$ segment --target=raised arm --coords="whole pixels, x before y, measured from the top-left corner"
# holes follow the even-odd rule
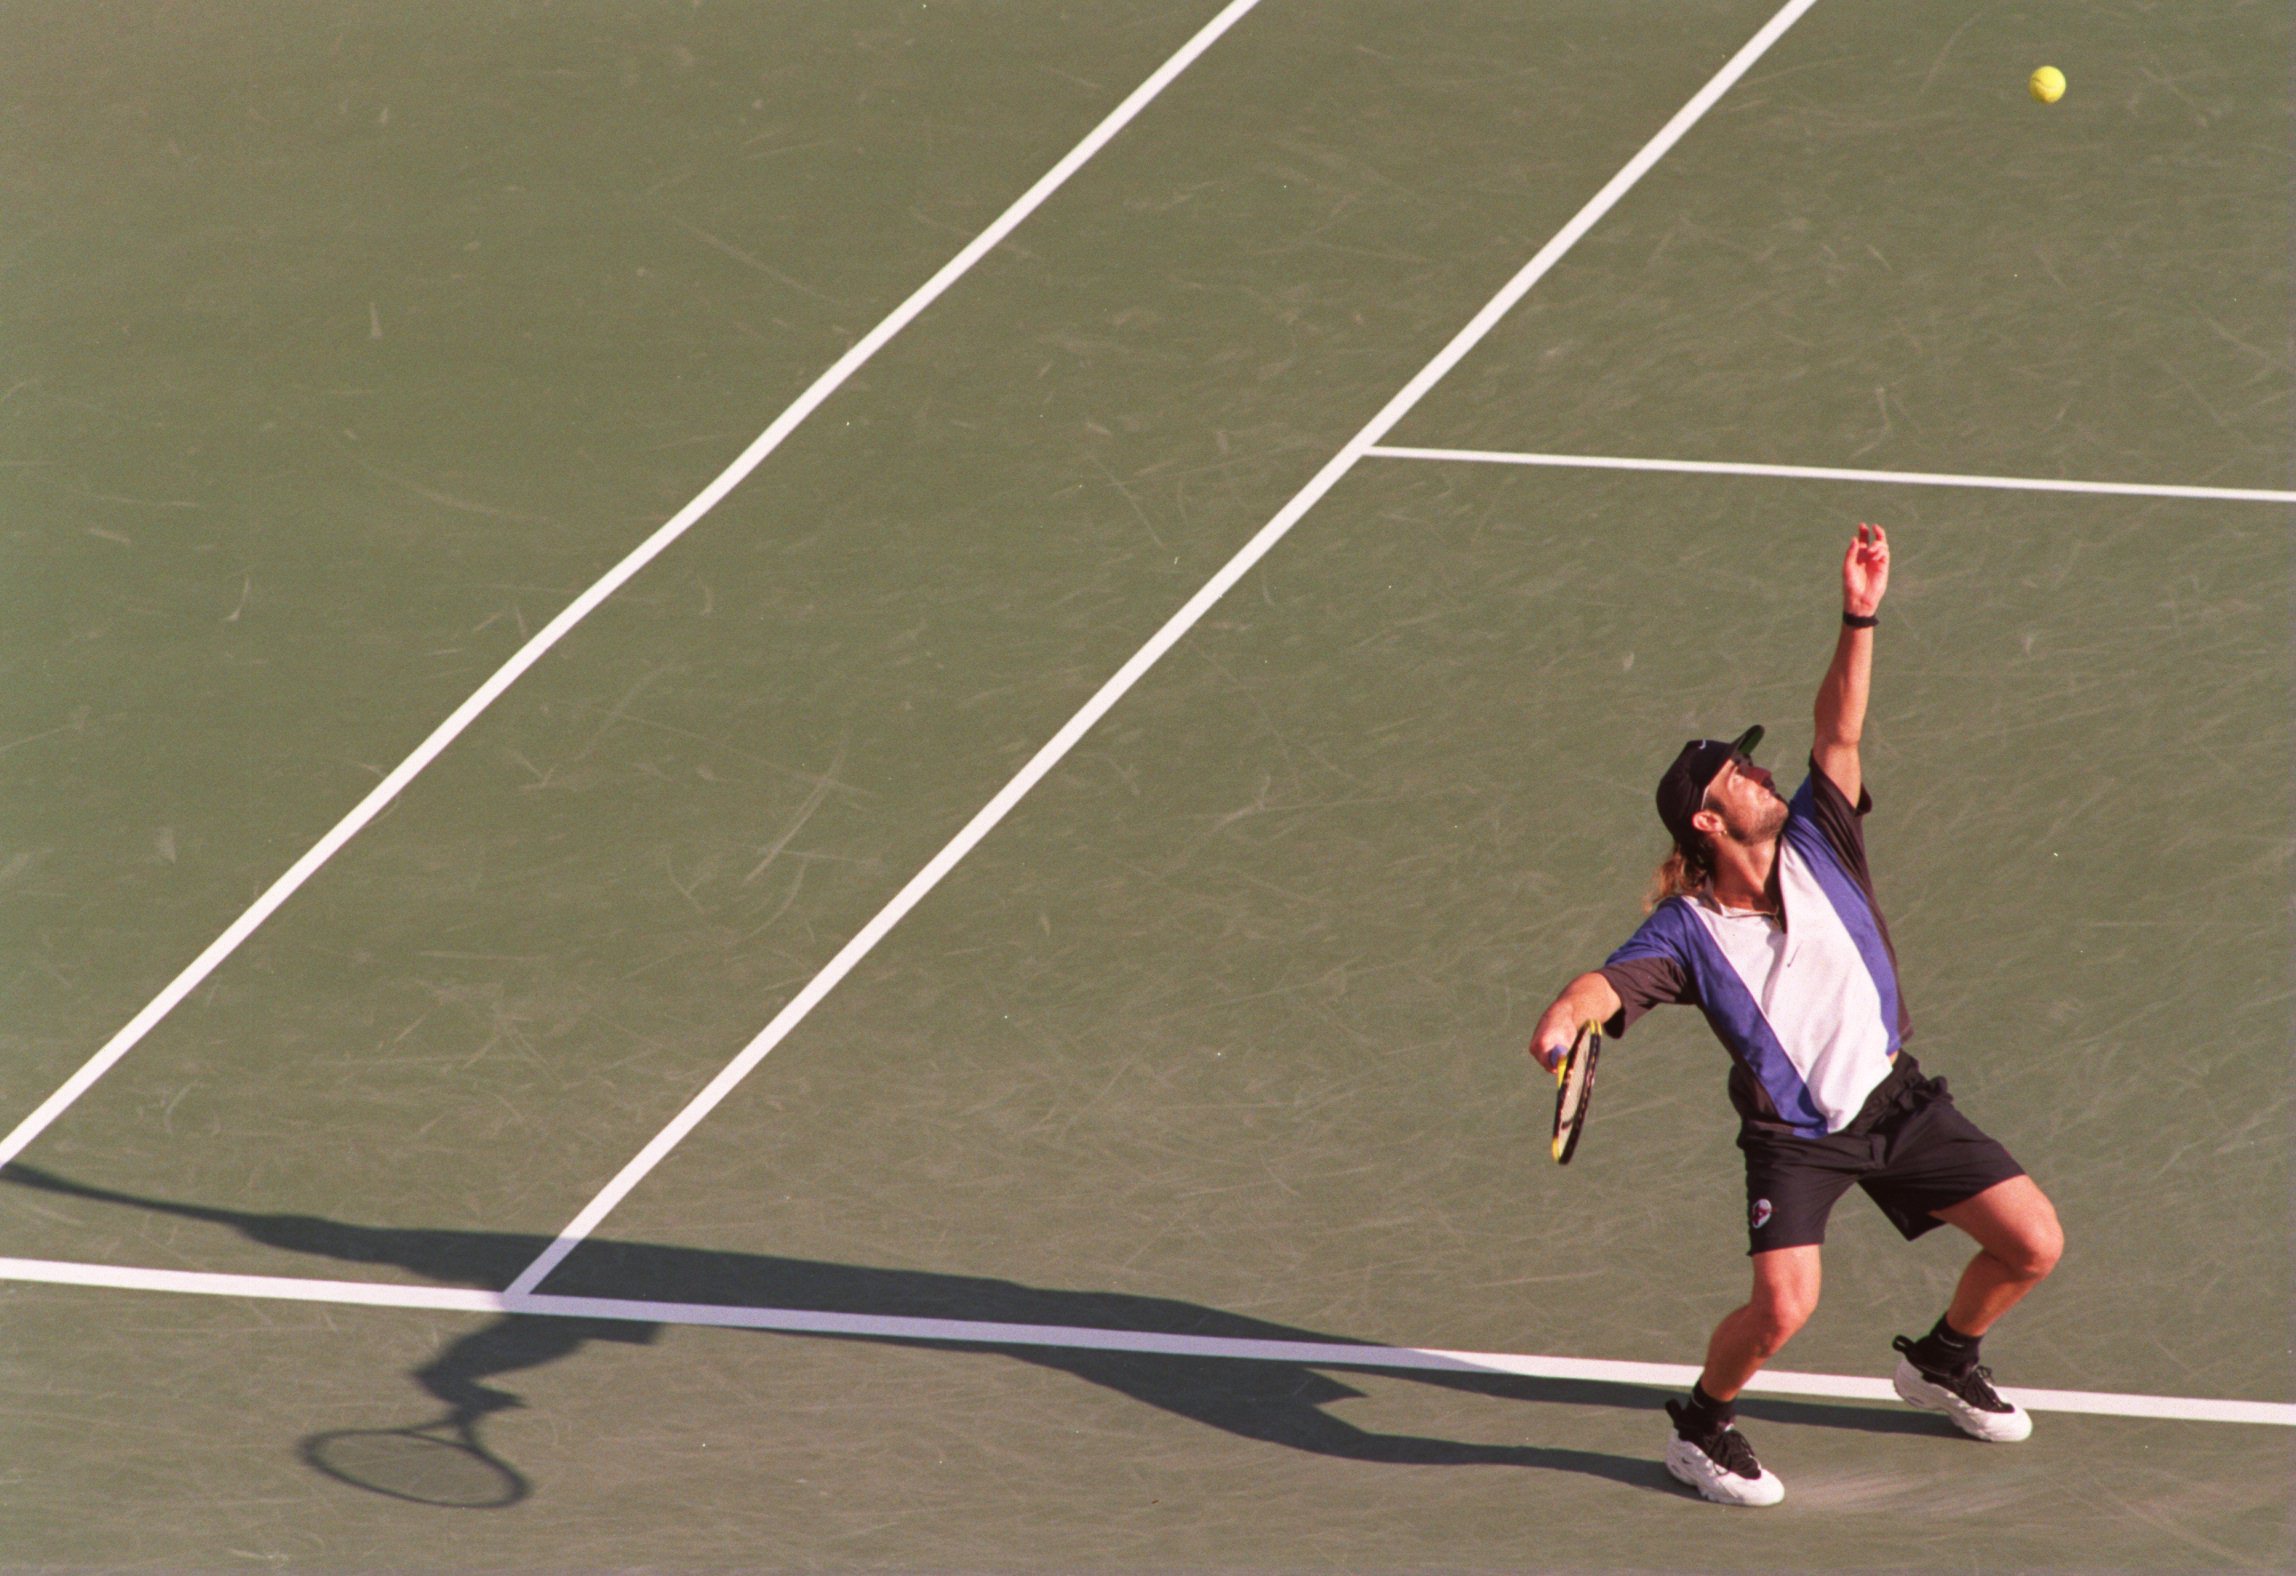
[[[1589,1021],[1606,1021],[1624,1005],[1614,988],[1600,972],[1586,972],[1571,981],[1541,1016],[1528,1050],[1543,1068],[1551,1072],[1569,1048],[1580,1026]]]
[[[1870,689],[1874,628],[1852,626],[1850,618],[1872,620],[1887,590],[1889,564],[1888,542],[1882,526],[1861,523],[1844,556],[1842,575],[1844,625],[1815,703],[1813,755],[1817,765],[1854,806],[1863,792],[1859,748]]]

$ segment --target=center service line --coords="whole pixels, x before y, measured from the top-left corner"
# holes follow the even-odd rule
[[[513,1296],[530,1294],[664,1157],[736,1087],[884,937],[1270,549],[1510,311],[1559,259],[1651,169],[1816,0],[1791,0],[1541,248],[1440,352],[1129,659],[924,868],[905,885],[687,1106],[632,1159],[508,1288]]]
[[[1471,1373],[1680,1389],[1699,1375],[1695,1366],[1321,1341],[1221,1337],[1115,1329],[543,1294],[523,1295],[459,1288],[179,1271],[0,1257],[0,1280],[126,1290],[466,1313],[570,1318],[1019,1349],[1067,1349],[1384,1370]],[[2036,1389],[2004,1389],[2002,1393],[2028,1409],[2143,1418],[2296,1426],[2296,1405],[2237,1400]],[[1887,1379],[1766,1369],[1749,1382],[1750,1391],[1901,1404]]]
[[[521,648],[104,1046],[0,1143],[0,1166],[12,1161],[212,973],[260,926],[555,644],[719,503],[867,361],[993,249],[1131,121],[1185,69],[1260,1],[1233,0],[1011,206],[825,371],[698,495],[564,609]]]

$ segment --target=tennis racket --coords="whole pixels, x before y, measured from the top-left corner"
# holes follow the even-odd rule
[[[1591,1021],[1582,1025],[1570,1048],[1556,1070],[1558,1084],[1551,1151],[1555,1163],[1568,1164],[1574,1155],[1588,1115],[1601,1042],[1597,1024]]]

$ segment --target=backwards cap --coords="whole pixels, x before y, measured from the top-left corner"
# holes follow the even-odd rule
[[[1750,755],[1763,738],[1764,728],[1756,724],[1730,742],[1708,739],[1687,741],[1660,781],[1656,794],[1657,812],[1679,847],[1694,851],[1699,845],[1699,835],[1690,822],[1700,808],[1710,783],[1726,763],[1738,755]]]

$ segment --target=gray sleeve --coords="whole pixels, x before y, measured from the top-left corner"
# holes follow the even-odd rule
[[[1687,976],[1678,963],[1670,957],[1648,955],[1609,961],[1598,970],[1621,999],[1621,1008],[1603,1026],[1604,1035],[1618,1039],[1638,1019],[1653,1006],[1690,1003],[1695,999]]]
[[[1825,838],[1828,845],[1855,876],[1870,886],[1871,878],[1863,832],[1863,819],[1873,807],[1870,793],[1862,790],[1858,802],[1853,806],[1841,789],[1828,778],[1812,757],[1807,785],[1806,813]]]

